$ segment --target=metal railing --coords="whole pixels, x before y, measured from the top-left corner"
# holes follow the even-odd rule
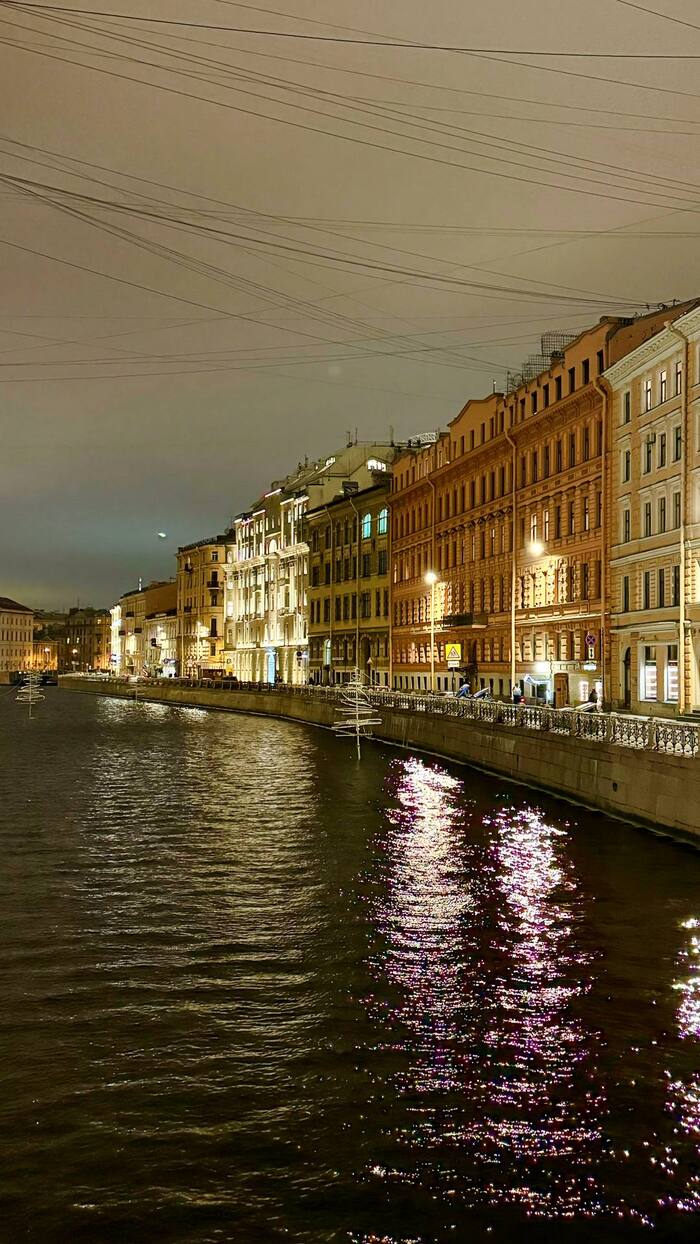
[[[669,719],[600,712],[584,712],[573,709],[557,709],[532,705],[416,693],[380,687],[367,687],[367,694],[373,707],[389,712],[425,713],[518,729],[561,735],[635,749],[688,757],[698,757],[700,753],[700,724]],[[139,678],[137,683],[133,678],[112,677],[103,679],[105,687],[119,685],[132,688],[167,687],[252,692],[263,696],[288,695],[323,702],[336,702],[342,693],[342,684],[326,686],[257,682],[245,682],[223,676],[219,678]],[[71,675],[81,679],[89,675]]]

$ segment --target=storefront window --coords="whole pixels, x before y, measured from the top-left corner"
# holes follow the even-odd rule
[[[642,669],[642,698],[646,700],[657,700],[657,677],[656,650],[654,646],[646,646],[644,649],[644,661]]]
[[[678,645],[669,645],[667,654],[667,658],[665,682],[665,700],[671,702],[678,702],[679,694]]]

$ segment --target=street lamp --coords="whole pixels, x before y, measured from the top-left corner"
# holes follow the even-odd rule
[[[430,655],[431,677],[431,690],[435,693],[435,586],[438,580],[437,574],[434,571],[430,570],[425,573],[424,578],[425,583],[430,586],[431,592],[430,615]]]

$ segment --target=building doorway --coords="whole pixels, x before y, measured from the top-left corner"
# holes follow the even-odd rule
[[[631,648],[627,646],[623,660],[623,687],[622,706],[624,710],[629,710],[631,706]]]
[[[273,685],[275,684],[277,671],[277,657],[276,650],[271,649],[266,652],[266,681]]]

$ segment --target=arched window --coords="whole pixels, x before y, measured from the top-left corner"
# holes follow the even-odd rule
[[[371,529],[372,519],[370,513],[363,514],[362,523],[362,539],[367,539],[371,537]]]
[[[378,534],[383,535],[387,534],[388,528],[388,508],[381,509],[378,516]]]

